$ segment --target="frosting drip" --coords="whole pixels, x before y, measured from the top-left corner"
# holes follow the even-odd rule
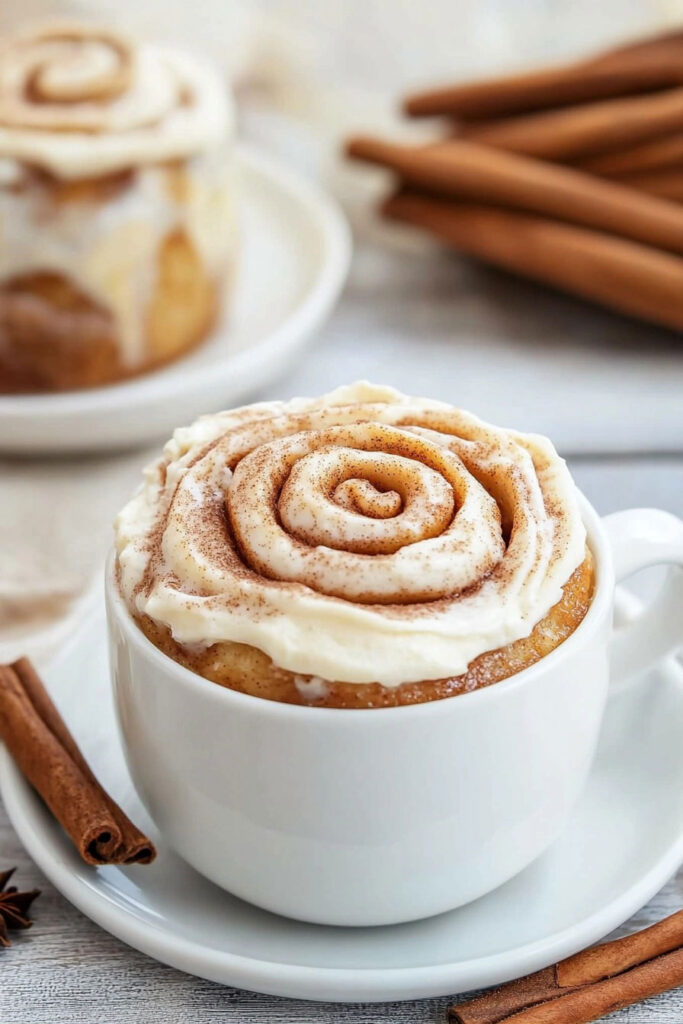
[[[25,174],[10,188],[0,187],[0,281],[12,280],[33,272],[51,272],[65,276],[114,316],[123,364],[132,368],[147,358],[146,312],[157,285],[158,255],[165,238],[174,230],[186,233],[212,280],[222,281],[234,257],[237,241],[234,175],[230,151],[224,146],[198,155],[182,166],[183,194],[179,199],[172,193],[172,168],[152,165],[141,168],[110,195],[59,201],[54,194],[53,180]]]
[[[211,72],[184,54],[157,46],[137,46],[121,36],[98,27],[79,25],[53,25],[5,40],[0,53],[0,156],[33,163],[63,178],[95,176],[141,164],[186,157],[222,140],[232,125],[227,89]]]
[[[585,555],[585,534],[574,486],[566,466],[547,439],[496,428],[444,403],[406,397],[393,390],[360,383],[319,399],[256,405],[200,419],[193,426],[177,431],[160,461],[148,468],[144,487],[117,518],[116,528],[121,587],[131,609],[169,627],[180,644],[234,641],[258,647],[283,669],[328,680],[387,685],[460,675],[476,656],[526,636],[562,596],[562,588]]]

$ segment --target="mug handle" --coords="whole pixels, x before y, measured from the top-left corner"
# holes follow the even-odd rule
[[[648,607],[633,621],[614,631],[610,646],[610,674],[613,681],[624,682],[649,668],[683,644],[683,521],[670,513],[656,509],[645,508],[622,511],[604,517],[603,521],[613,552],[616,582],[620,582],[639,570],[662,564],[672,564],[663,587]]]

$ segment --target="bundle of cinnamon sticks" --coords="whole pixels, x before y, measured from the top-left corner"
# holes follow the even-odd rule
[[[381,208],[384,216],[425,230],[455,248],[490,263],[648,321],[683,331],[683,110],[683,30],[640,41],[570,65],[473,83],[445,87],[407,97],[403,108],[410,117],[446,116],[448,130],[430,144],[404,145],[366,135],[350,139],[346,150],[351,157],[391,170],[398,186]]]

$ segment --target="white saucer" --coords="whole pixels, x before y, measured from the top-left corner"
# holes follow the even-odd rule
[[[564,834],[539,861],[497,891],[468,906],[430,920],[390,928],[344,929],[312,926],[279,918],[243,903],[206,882],[159,841],[160,855],[153,867],[91,869],[82,864],[66,838],[2,749],[0,760],[0,789],[11,821],[31,856],[57,888],[86,915],[127,943],[167,964],[212,980],[256,991],[303,998],[348,1001],[394,1000],[452,994],[504,981],[544,966],[601,938],[647,902],[683,862],[683,668],[672,661],[612,697],[590,783]],[[52,692],[98,776],[137,822],[149,824],[132,790],[114,723],[106,660],[104,615],[99,601],[46,677]]]
[[[144,443],[169,435],[178,424],[189,422],[202,413],[234,405],[283,371],[328,315],[344,283],[350,259],[350,236],[345,220],[333,202],[304,179],[246,147],[238,152],[240,175],[241,254],[226,319],[207,342],[190,355],[157,372],[105,388],[46,395],[0,396],[0,452],[60,452],[109,449]]]

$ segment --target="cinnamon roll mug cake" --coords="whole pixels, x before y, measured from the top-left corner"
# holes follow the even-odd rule
[[[231,153],[232,113],[226,86],[210,70],[184,53],[149,45],[138,45],[106,29],[86,25],[56,24],[32,29],[2,41],[0,49],[0,393],[51,391],[102,385],[148,371],[182,355],[206,337],[220,309],[236,249],[234,189]]]
[[[160,460],[147,471],[145,487],[120,514],[116,526],[121,589],[143,632],[170,657],[216,683],[262,698],[330,707],[368,708],[428,701],[490,685],[530,665],[554,649],[576,628],[588,609],[593,587],[593,564],[572,480],[548,441],[494,428],[457,409],[362,385],[315,400],[252,406],[202,419],[175,434]]]
[[[199,871],[243,898],[289,916],[331,924],[379,924],[427,916],[475,899],[517,873],[549,844],[565,822],[590,767],[607,692],[607,653],[614,581],[610,538],[616,545],[619,571],[672,558],[671,530],[683,562],[683,526],[665,513],[620,513],[607,536],[604,525],[577,491],[563,461],[546,438],[494,427],[455,407],[363,383],[314,399],[264,403],[204,417],[175,433],[159,460],[147,468],[143,486],[118,516],[107,594],[115,691],[129,765],[142,797],[165,836]],[[652,659],[654,651],[641,632],[620,638],[622,661]]]

